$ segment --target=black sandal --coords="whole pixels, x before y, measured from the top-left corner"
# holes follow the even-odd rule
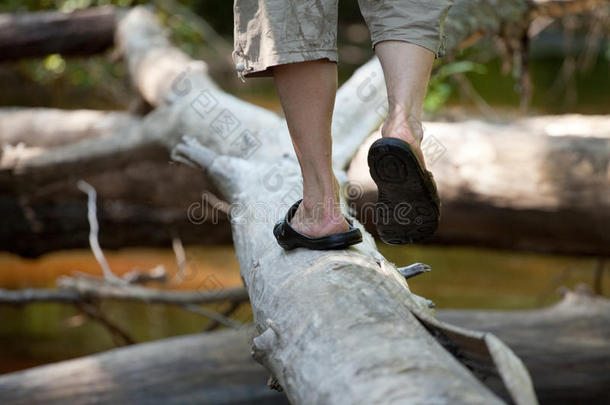
[[[396,138],[383,138],[374,142],[370,148],[368,155],[368,162],[371,175],[378,187],[378,200],[376,206],[376,225],[379,236],[386,243],[396,245],[415,243],[430,237],[437,229],[440,219],[440,201],[432,173],[424,169],[408,143]]]
[[[290,250],[299,247],[315,250],[326,250],[343,249],[349,246],[362,242],[362,235],[359,229],[354,227],[350,219],[346,217],[349,227],[348,231],[321,237],[313,238],[300,233],[290,226],[290,221],[296,212],[298,207],[302,200],[299,200],[289,209],[285,217],[276,224],[273,231],[275,237],[279,245],[286,250]]]

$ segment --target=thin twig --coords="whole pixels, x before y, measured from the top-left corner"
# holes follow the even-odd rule
[[[235,321],[232,319],[207,308],[191,304],[181,306],[185,309],[189,311],[206,317],[212,319],[217,322],[228,327],[232,328],[237,329],[243,326],[242,322]]]
[[[160,290],[136,286],[121,286],[104,283],[95,284],[89,281],[66,278],[61,278],[58,282],[60,289],[28,289],[14,290],[0,289],[0,304],[23,305],[39,302],[73,303],[93,298],[105,300],[147,302],[171,305],[200,304],[227,301],[233,301],[244,302],[248,300],[247,290],[243,287],[202,291],[174,291]]]
[[[476,90],[474,87],[465,75],[461,73],[456,73],[453,77],[457,82],[460,87],[461,91],[469,97],[474,103],[477,108],[486,116],[491,119],[498,120],[499,118],[495,111],[493,109]]]
[[[594,294],[602,296],[603,292],[603,275],[605,267],[605,260],[602,256],[596,260],[595,272],[594,276],[593,289]]]
[[[229,317],[233,313],[240,307],[241,303],[242,302],[232,301],[227,309],[221,312],[222,316]],[[206,332],[214,330],[222,324],[213,318],[203,329],[204,332]]]
[[[529,48],[530,42],[527,33],[524,33],[521,38],[520,42],[519,51],[520,66],[519,67],[520,89],[520,108],[522,113],[526,113],[531,101],[533,91],[532,86],[531,74],[529,64]]]
[[[96,213],[96,189],[82,179],[77,182],[77,187],[86,194],[88,195],[88,200],[87,204],[88,210],[88,219],[90,227],[89,238],[90,247],[96,259],[101,267],[106,280],[111,283],[126,284],[126,281],[115,275],[112,271],[100,247],[98,239],[99,226]]]
[[[167,280],[167,271],[163,265],[158,265],[153,268],[149,270],[144,270],[134,269],[124,274],[122,277],[127,283],[132,284],[144,284],[150,282],[160,282],[165,283]]]
[[[184,280],[186,271],[187,263],[186,254],[181,240],[178,236],[174,236],[172,240],[172,247],[175,255],[177,267],[177,271],[176,276],[172,278],[171,283],[174,284],[180,284]]]
[[[136,343],[127,332],[123,331],[120,327],[110,320],[96,304],[90,301],[80,301],[75,303],[76,307],[77,307],[90,318],[102,324],[110,333],[116,345],[121,346],[130,345]]]
[[[602,21],[606,20],[610,17],[609,15],[610,8],[606,7],[607,8],[600,8],[598,12],[592,14],[592,23],[590,24],[590,28],[586,36],[585,43],[585,48],[580,57],[578,62],[579,68],[581,72],[589,72],[592,68],[597,59],[599,54],[602,49],[602,40],[604,33]]]

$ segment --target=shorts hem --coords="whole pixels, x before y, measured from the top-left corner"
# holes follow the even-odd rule
[[[331,50],[326,50],[304,51],[300,50],[296,51],[288,51],[276,53],[273,54],[274,60],[270,61],[253,61],[243,57],[244,62],[243,63],[244,69],[241,76],[245,78],[264,77],[272,76],[271,68],[277,66],[286,64],[303,62],[323,59],[327,59],[331,62],[338,63],[338,53],[336,49]]]
[[[414,38],[406,36],[396,35],[389,35],[385,36],[382,36],[373,40],[371,45],[374,51],[375,46],[380,42],[392,40],[397,41],[401,41],[409,43],[426,49],[434,53],[436,57],[441,56],[441,44],[439,40],[433,41],[427,41],[420,38]]]

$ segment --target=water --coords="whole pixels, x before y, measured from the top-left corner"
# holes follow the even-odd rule
[[[561,286],[573,287],[577,283],[593,283],[595,258],[557,256],[457,247],[431,247],[423,246],[393,247],[379,244],[380,251],[390,260],[401,266],[419,261],[432,265],[432,272],[421,275],[409,282],[412,291],[433,300],[439,308],[478,308],[517,309],[532,308],[550,304],[558,299],[557,289]],[[64,359],[77,357],[113,348],[116,344],[106,330],[96,322],[91,321],[71,305],[40,303],[18,308],[0,306],[0,372],[6,372]],[[101,307],[105,314],[138,342],[202,331],[209,320],[175,307],[155,304],[103,302]],[[76,270],[92,274],[101,274],[91,252],[84,250],[52,253],[35,260],[27,259],[4,253],[0,253],[0,286],[4,288],[52,287],[55,279],[61,275],[68,275]],[[189,262],[186,280],[178,289],[195,289],[212,284],[225,288],[241,285],[238,263],[232,246],[215,247],[190,247],[186,249]],[[170,249],[126,249],[114,252],[106,252],[110,266],[119,275],[136,268],[149,269],[161,264],[173,275],[176,270],[174,255]],[[237,318],[243,321],[251,320],[249,306],[245,303],[237,313]],[[603,291],[610,291],[610,277],[605,277]],[[221,310],[226,303],[211,307]]]

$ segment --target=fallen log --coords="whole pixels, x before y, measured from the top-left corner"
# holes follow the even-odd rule
[[[69,403],[79,405],[103,402],[118,403],[128,397],[133,404],[160,402],[165,404],[184,403],[188,397],[194,403],[202,404],[261,403],[288,403],[284,396],[263,387],[269,373],[249,356],[250,340],[256,330],[245,327],[240,329],[186,336],[117,349],[104,353],[0,376],[0,402],[7,405],[26,403],[34,405]],[[601,297],[592,297],[577,291],[566,293],[562,301],[548,308],[519,311],[437,310],[438,318],[468,328],[473,327],[496,334],[510,345],[532,372],[534,387],[541,404],[566,405],[581,403],[600,405],[608,403],[610,394],[606,388],[610,382],[610,301]],[[112,390],[104,384],[110,380],[114,381]],[[97,372],[103,364],[104,374]]]
[[[273,114],[240,101],[219,90],[205,74],[205,64],[193,61],[172,46],[147,11],[136,9],[120,23],[118,35],[132,76],[142,96],[158,109],[146,117],[154,134],[147,143],[172,149],[174,159],[205,168],[228,201],[247,207],[265,207],[271,215],[262,222],[252,210],[234,213],[233,233],[244,280],[249,291],[259,335],[253,340],[256,359],[270,369],[293,403],[339,402],[360,403],[384,402],[495,403],[501,402],[428,333],[433,332],[443,344],[447,335],[486,348],[485,366],[491,363],[516,404],[536,403],[528,376],[519,360],[492,335],[460,330],[435,320],[428,311],[426,302],[413,295],[394,267],[377,252],[370,237],[360,246],[347,252],[282,252],[273,242],[269,229],[285,207],[281,201],[292,199],[299,186],[298,166],[291,150],[284,122]],[[381,120],[358,92],[362,79],[372,74],[379,85],[382,75],[378,62],[373,61],[363,67],[338,94],[335,124],[336,167],[344,168],[357,147]],[[522,23],[535,7],[535,2],[515,1],[501,7],[481,7],[478,19],[463,11],[471,6],[458,0],[448,27],[453,42],[459,43],[481,30],[471,22]],[[122,159],[128,160],[125,151],[145,147],[146,141],[140,133],[126,139],[89,145],[95,160],[119,149]],[[42,162],[70,162],[69,152],[83,154],[88,150],[61,148]],[[264,174],[279,174],[280,185],[269,187],[259,196]],[[34,171],[38,167],[25,159],[19,168]]]
[[[266,384],[268,373],[252,359],[249,353],[249,340],[254,332],[251,327],[238,330],[229,330],[179,337],[112,350],[103,353],[0,376],[0,402],[5,405],[27,404],[32,405],[56,405],[69,403],[75,405],[106,404],[161,404],[170,405],[188,403],[206,405],[253,404],[289,404],[285,396],[268,388]]]
[[[4,108],[0,110],[0,142],[3,146],[0,157],[0,187],[0,210],[6,215],[0,232],[0,245],[2,249],[28,257],[34,257],[53,250],[88,247],[89,226],[86,216],[86,200],[74,185],[81,178],[94,186],[100,196],[98,214],[102,230],[100,241],[105,248],[117,249],[128,246],[169,246],[173,236],[178,235],[187,244],[203,243],[210,244],[231,243],[227,214],[213,209],[211,201],[202,195],[203,190],[214,195],[218,191],[200,171],[181,165],[171,164],[167,150],[155,147],[155,154],[146,155],[147,148],[125,152],[122,159],[112,150],[87,148],[94,144],[103,144],[107,138],[120,142],[120,138],[139,131],[143,119],[126,113],[83,110],[69,111],[39,108],[30,109]],[[26,157],[32,163],[37,161],[36,156],[43,156],[63,147],[86,151],[86,156],[64,154],[68,160],[56,165],[52,159],[38,165],[34,175],[20,174],[21,161]],[[105,155],[96,159],[96,150]]]
[[[272,113],[239,100],[221,91],[208,77],[203,62],[192,60],[171,45],[150,13],[136,7],[119,25],[117,37],[136,87],[148,103],[157,107],[158,118],[160,138],[173,147],[172,157],[176,160],[203,168],[234,208],[231,213],[233,237],[245,284],[248,289],[259,336],[253,339],[254,357],[269,369],[292,403],[415,403],[423,401],[445,403],[499,403],[500,399],[487,389],[422,327],[420,321],[437,331],[448,331],[479,347],[486,347],[487,357],[480,361],[496,375],[517,403],[536,403],[529,377],[519,360],[495,337],[474,332],[459,331],[434,319],[429,313],[427,301],[412,295],[401,275],[377,251],[369,234],[361,245],[343,252],[283,251],[277,246],[270,231],[273,223],[291,202],[300,185],[298,166],[292,150],[284,121]],[[379,64],[375,60],[365,66],[339,91],[335,113],[335,143],[338,157],[354,154],[354,138],[364,139],[374,128],[358,125],[359,130],[354,131],[354,117],[362,107],[356,95],[361,76],[382,73]]]
[[[160,161],[134,161],[116,169],[109,168],[98,173],[74,174],[58,182],[42,183],[35,189],[20,183],[0,186],[0,209],[5,215],[0,232],[0,245],[3,250],[13,252],[26,257],[35,257],[46,252],[70,248],[88,248],[88,228],[86,198],[76,189],[76,182],[81,178],[93,185],[99,194],[98,215],[101,229],[100,242],[104,248],[117,249],[128,246],[170,246],[173,237],[179,236],[184,244],[231,244],[230,228],[226,213],[213,207],[213,200],[203,193],[217,193],[216,189],[201,172],[183,165],[169,164],[167,159]],[[112,160],[106,160],[112,166]]]
[[[98,213],[101,232],[99,239],[103,249],[116,249],[139,246],[158,247],[169,247],[174,236],[179,236],[184,244],[226,245],[231,243],[230,225],[225,213],[212,209],[198,193],[184,193],[184,188],[172,187],[172,183],[166,183],[166,187],[159,187],[158,179],[173,175],[186,179],[193,178],[194,170],[184,167],[161,168],[155,165],[138,164],[123,171],[109,172],[104,180],[97,176],[82,176],[86,181],[96,185],[111,186],[113,180],[126,173],[148,169],[148,174],[160,176],[143,181],[127,177],[116,183],[117,191],[126,190],[123,186],[134,186],[129,192],[130,199],[112,198],[113,192],[108,192],[99,200]],[[19,196],[0,194],[0,211],[5,215],[0,232],[0,249],[26,257],[36,257],[51,251],[88,247],[89,225],[87,221],[87,204],[82,196],[73,196],[76,179],[58,186],[46,189],[47,194],[37,196],[23,195]],[[132,194],[140,189],[139,197],[145,197],[154,190],[165,190],[177,199],[184,196],[175,206],[152,206],[146,202],[131,201]],[[195,177],[191,184],[201,184],[204,190],[206,184]],[[158,201],[162,198],[153,193],[151,200]]]
[[[4,61],[35,57],[42,57],[56,53],[64,55],[89,55],[99,53],[112,46],[114,42],[113,38],[116,25],[120,14],[119,10],[113,7],[96,7],[67,13],[56,11],[47,11],[7,14],[0,14],[0,61]]]
[[[606,116],[563,115],[527,118],[505,123],[493,123],[474,120],[457,123],[428,122],[424,124],[425,132],[423,148],[430,169],[434,174],[442,200],[442,212],[439,230],[428,242],[435,244],[458,244],[568,254],[610,256],[610,179],[610,119]],[[377,189],[369,174],[367,162],[368,146],[380,135],[373,135],[360,149],[350,164],[348,173],[351,183],[347,193],[359,218],[368,229],[374,232],[373,209],[377,194]]]
[[[65,110],[49,108],[15,108],[5,107],[0,109],[0,144],[16,145],[21,144],[29,148],[50,148],[66,145],[86,139],[109,136],[119,133],[124,133],[135,130],[136,126],[140,125],[141,118],[125,112],[115,111],[73,110]],[[7,161],[4,166],[10,165]]]
[[[468,245],[569,254],[609,255],[610,251],[608,236],[603,230],[610,227],[610,179],[605,175],[610,139],[610,116],[563,115],[521,119],[510,122],[496,123],[474,120],[446,123],[425,122],[426,134],[424,151],[439,186],[443,202],[443,213],[440,229],[429,242],[436,244]],[[186,243],[230,243],[230,228],[226,215],[216,215],[214,222],[212,208],[201,199],[201,189],[219,193],[205,174],[188,167],[168,164],[169,153],[153,161],[132,151],[132,161],[122,162],[109,155],[96,166],[84,161],[66,177],[50,182],[45,175],[40,182],[19,174],[20,161],[26,156],[51,152],[55,148],[86,140],[123,135],[141,126],[141,118],[120,112],[68,111],[49,109],[0,109],[0,142],[5,145],[1,165],[9,175],[0,178],[0,202],[6,215],[4,232],[0,231],[0,247],[25,256],[35,256],[53,249],[87,247],[87,226],[83,198],[73,185],[78,178],[84,178],[96,188],[100,197],[100,218],[104,231],[101,236],[104,248],[140,245],[167,246],[171,239],[169,229],[176,231]],[[368,173],[366,154],[372,137],[360,149],[350,164],[347,194],[349,202],[369,232],[376,232],[371,220],[372,204],[376,198],[376,188]],[[190,205],[198,210],[192,224],[187,217]],[[521,154],[515,153],[524,141],[531,146]],[[41,171],[51,174],[63,172],[51,166]]]
[[[242,287],[237,287],[225,289],[215,285],[195,291],[179,291],[155,289],[131,285],[114,285],[95,280],[80,278],[65,277],[58,280],[59,289],[30,289],[12,290],[0,289],[0,304],[6,304],[18,306],[39,302],[75,303],[92,299],[99,300],[132,301],[148,303],[159,303],[169,305],[202,304],[226,301],[241,303],[248,300],[247,292]],[[210,284],[216,284],[211,279]]]
[[[142,204],[141,191],[159,187],[139,177],[136,181],[125,172],[142,171],[142,165],[151,171],[149,179],[169,177],[193,179],[193,188],[204,190],[210,187],[206,177],[192,175],[189,169],[166,168],[168,153],[179,137],[178,130],[166,137],[159,135],[157,117],[165,119],[163,114],[154,114],[141,121],[116,113],[68,112],[28,110],[12,116],[9,111],[0,112],[0,137],[10,145],[3,148],[0,176],[0,190],[11,190],[1,197],[1,205],[11,214],[7,229],[0,237],[0,243],[5,249],[27,256],[35,256],[50,250],[86,246],[86,222],[73,211],[84,212],[79,198],[64,199],[64,194],[70,194],[77,179],[84,178],[98,189],[102,200],[111,198],[114,203],[102,204],[100,218],[106,231],[101,237],[105,246],[110,248],[139,245],[165,246],[169,241],[167,228],[178,230],[185,243],[216,241],[227,242],[228,223],[221,217],[221,228],[205,223],[193,228],[180,214],[188,210],[183,202],[196,203],[201,195],[172,182],[167,182],[164,190]],[[563,253],[607,255],[609,243],[598,232],[608,220],[594,215],[597,207],[572,209],[566,200],[561,210],[530,210],[505,203],[501,206],[463,192],[459,199],[446,198],[441,230],[434,242],[538,250]],[[517,37],[528,21],[538,15],[551,14],[556,17],[571,12],[582,12],[604,2],[600,1],[527,2],[516,0],[505,2],[498,8],[490,7],[486,0],[459,3],[453,8],[447,24],[447,48],[450,52],[472,43],[473,39],[485,34]],[[181,69],[186,60],[176,52],[176,61],[141,72],[154,78],[165,75],[178,78],[172,82],[156,80],[162,88],[152,89],[140,84],[140,90],[148,101],[157,105],[177,97],[191,85]],[[384,118],[384,94],[382,78],[362,76],[353,106],[359,113],[358,118],[364,128],[373,128]],[[340,134],[346,148],[335,147],[335,160],[337,169],[345,168],[362,138],[350,135],[350,126],[340,122],[341,117],[336,116],[333,131]],[[113,181],[117,190],[137,190],[135,197],[126,192],[106,194],[104,186]],[[363,200],[359,198],[357,208],[368,201],[373,193],[365,183]],[[111,135],[106,138],[85,135],[97,132]],[[59,133],[56,141],[49,137],[51,128]],[[95,114],[100,115],[99,132],[93,120]],[[132,226],[136,218],[143,223],[139,229]],[[29,134],[42,135],[42,140],[33,140]],[[168,99],[163,101],[155,91],[164,93]],[[586,194],[597,191],[581,186]],[[43,117],[48,114],[55,116],[54,122]],[[25,142],[24,146],[14,148],[15,142]],[[102,181],[95,182],[100,173],[104,173]],[[441,181],[444,175],[433,169]],[[494,232],[498,227],[504,229],[504,233]],[[77,230],[65,237],[66,230]],[[131,169],[134,161],[143,162]],[[474,122],[459,125],[478,126]],[[187,69],[201,69],[195,64]],[[11,237],[16,232],[20,235],[19,239]],[[77,141],[66,144],[67,138]],[[175,200],[166,204],[171,195]],[[107,237],[108,233],[122,237]],[[48,232],[41,232],[42,224]],[[222,141],[222,130],[217,138]],[[552,231],[544,230],[552,225]]]
[[[610,402],[610,315],[610,300],[578,291],[567,293],[561,302],[547,308],[525,311],[446,310],[437,312],[439,319],[460,326],[488,331],[500,337],[524,362],[531,374],[537,396],[542,404],[606,404]]]

